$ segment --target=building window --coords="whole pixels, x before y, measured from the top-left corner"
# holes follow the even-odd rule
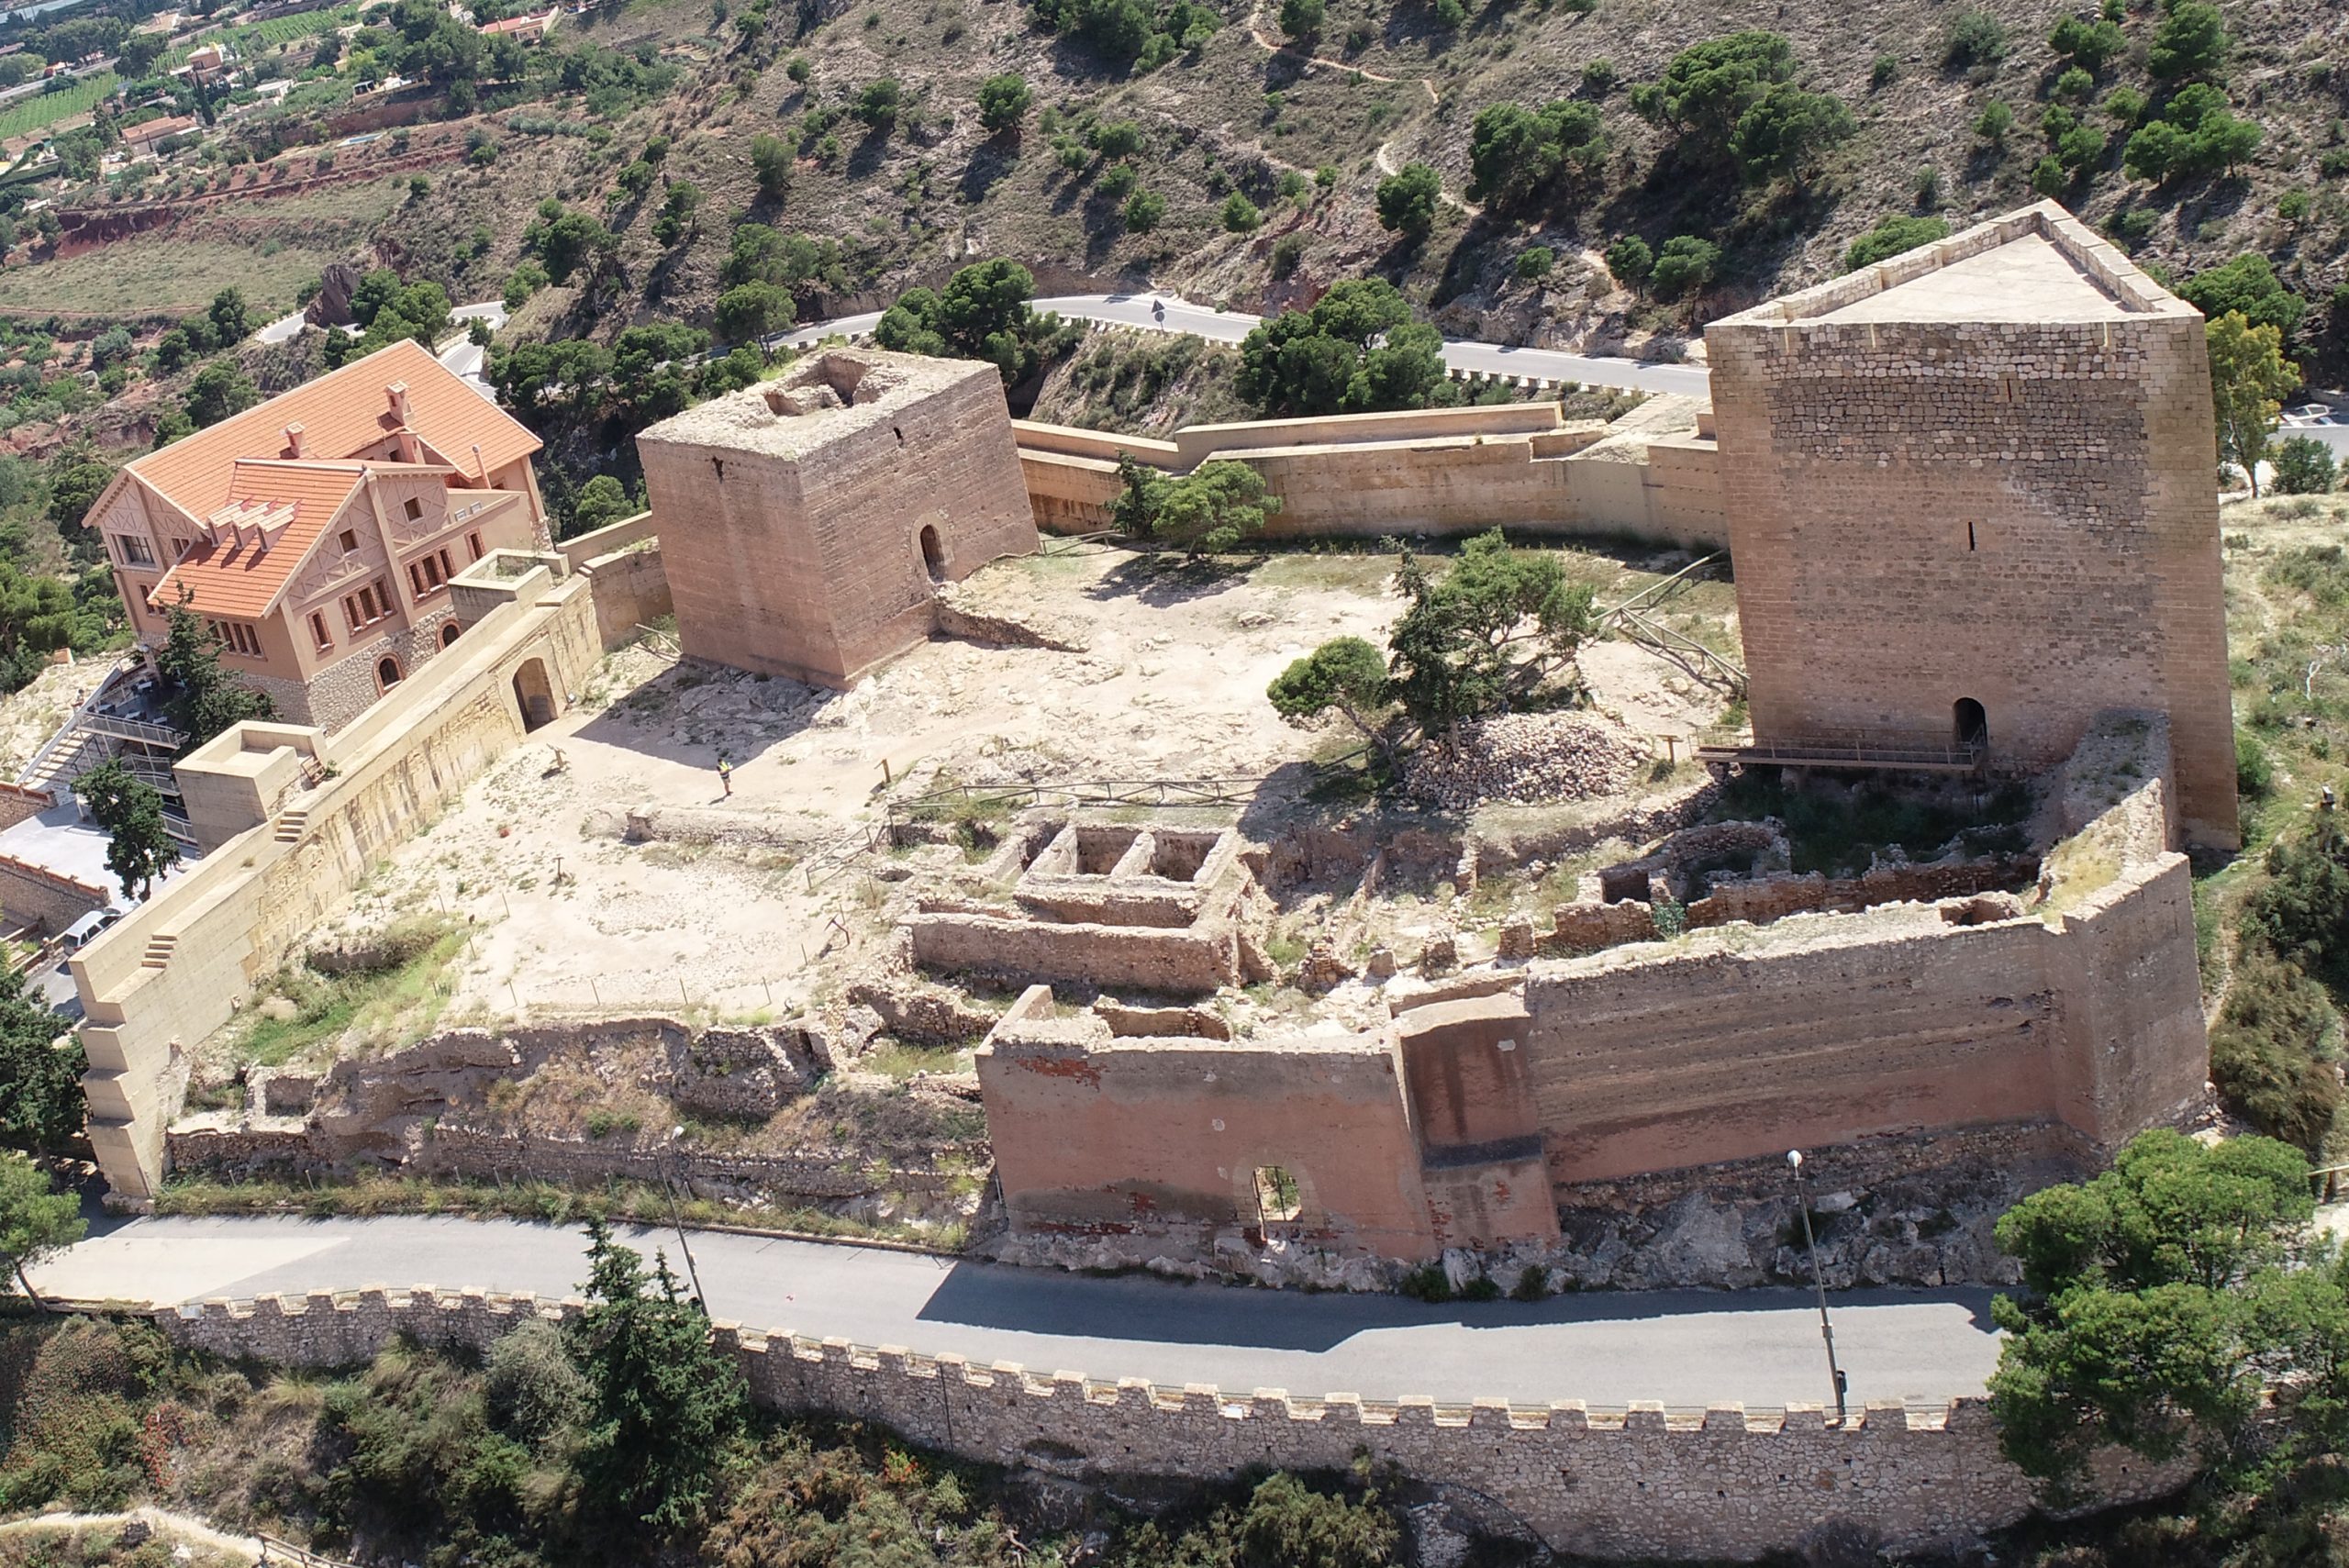
[[[342,602],[349,628],[354,632],[391,616],[393,609],[393,602],[387,583],[379,580],[345,596]]]
[[[170,541],[174,561],[184,560],[192,549],[193,540],[185,539],[175,539]]]
[[[386,655],[378,662],[377,674],[380,689],[386,693],[403,679],[403,672],[396,659]]]
[[[208,622],[210,631],[226,650],[246,657],[258,658],[263,656],[256,628],[245,623],[215,619]]]
[[[346,555],[356,552],[359,547],[358,536],[355,530],[346,529],[340,534],[340,543],[341,550]]]
[[[404,515],[406,519],[412,521],[420,519],[423,512],[423,506],[419,498],[410,497],[404,502],[403,506]]]
[[[478,562],[483,558],[484,551],[481,535],[477,530],[467,534],[467,543],[472,561]]]
[[[317,648],[323,651],[330,649],[332,645],[327,622],[322,614],[313,611],[308,617],[309,627]]]
[[[421,556],[407,567],[415,597],[419,600],[440,591],[455,573],[447,550]]]
[[[116,535],[115,539],[121,560],[128,564],[150,566],[155,563],[152,551],[146,539],[134,535]]]

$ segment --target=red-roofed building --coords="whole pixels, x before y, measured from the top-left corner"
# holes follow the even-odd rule
[[[206,621],[221,644],[223,667],[272,695],[281,718],[337,729],[457,638],[447,581],[493,549],[543,549],[549,537],[529,458],[541,442],[415,343],[406,339],[127,465],[92,507],[85,524],[99,529],[139,641],[152,647],[166,635],[168,610],[182,602]]]

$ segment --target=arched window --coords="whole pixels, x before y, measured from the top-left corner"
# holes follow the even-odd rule
[[[380,690],[386,693],[400,683],[405,676],[396,658],[387,655],[379,661],[376,671]]]
[[[940,536],[934,526],[925,525],[919,531],[919,543],[928,574],[933,583],[942,583],[947,577],[946,562]]]
[[[457,623],[451,621],[444,626],[440,637],[440,645],[444,650],[452,645],[458,639],[461,629]]]

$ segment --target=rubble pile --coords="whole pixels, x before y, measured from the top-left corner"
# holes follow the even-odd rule
[[[1411,795],[1426,804],[1448,809],[1464,809],[1492,800],[1531,804],[1598,797],[1623,791],[1648,753],[1644,744],[1616,723],[1584,713],[1505,715],[1464,725],[1454,738],[1430,743],[1412,760],[1406,782]]]

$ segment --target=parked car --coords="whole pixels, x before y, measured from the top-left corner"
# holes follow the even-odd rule
[[[64,952],[71,953],[77,951],[123,917],[124,911],[113,909],[101,909],[83,915],[66,929],[61,939]]]

